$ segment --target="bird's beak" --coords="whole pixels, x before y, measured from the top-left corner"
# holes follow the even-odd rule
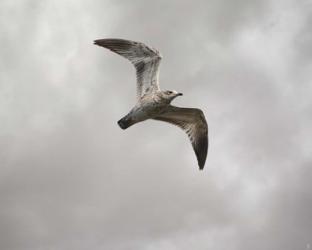
[[[183,96],[183,93],[178,93],[177,96]]]

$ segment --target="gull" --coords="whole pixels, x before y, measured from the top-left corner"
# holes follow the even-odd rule
[[[94,44],[108,49],[129,60],[134,66],[136,70],[137,84],[137,102],[130,112],[118,121],[119,128],[126,129],[137,123],[150,119],[167,122],[177,126],[186,132],[191,142],[192,146],[197,158],[199,168],[201,171],[204,167],[207,155],[208,145],[208,126],[204,114],[201,109],[193,108],[184,108],[170,105],[175,98],[184,95],[174,90],[161,90],[159,86],[159,67],[162,56],[157,50],[139,42],[121,39],[100,39],[94,41]]]

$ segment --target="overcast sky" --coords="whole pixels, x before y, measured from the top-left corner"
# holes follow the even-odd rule
[[[145,1],[141,0],[125,1],[114,0],[22,1],[0,0],[0,250],[191,250],[304,250],[312,248],[312,20],[312,0],[249,0]],[[148,121],[134,126],[124,131],[115,123],[128,112],[135,103],[135,72],[130,63],[114,54],[92,44],[94,39],[110,37],[130,39],[143,42],[158,49],[163,55],[160,76],[160,87],[180,91],[185,96],[175,99],[174,105],[201,108],[205,113],[209,126],[210,148],[204,171],[198,171],[196,158],[186,135],[174,126],[155,121]]]

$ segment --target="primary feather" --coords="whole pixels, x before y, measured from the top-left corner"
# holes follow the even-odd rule
[[[157,50],[150,48],[142,43],[127,40],[119,39],[100,39],[94,41],[94,44],[104,47],[122,56],[130,61],[134,65],[136,69],[137,81],[137,97],[140,98],[145,94],[159,90],[158,76],[159,74],[159,65],[161,60],[161,56]]]

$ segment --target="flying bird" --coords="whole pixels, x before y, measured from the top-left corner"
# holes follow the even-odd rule
[[[137,84],[137,102],[130,112],[118,121],[118,124],[123,130],[137,123],[150,119],[167,122],[177,126],[186,132],[191,142],[197,158],[199,168],[201,171],[204,167],[207,155],[208,145],[208,126],[204,114],[201,109],[193,108],[184,108],[170,105],[175,98],[184,95],[174,90],[161,90],[159,86],[159,67],[162,57],[157,50],[139,42],[121,39],[100,39],[94,41],[94,44],[108,49],[116,53],[129,60],[134,66],[136,70]]]

